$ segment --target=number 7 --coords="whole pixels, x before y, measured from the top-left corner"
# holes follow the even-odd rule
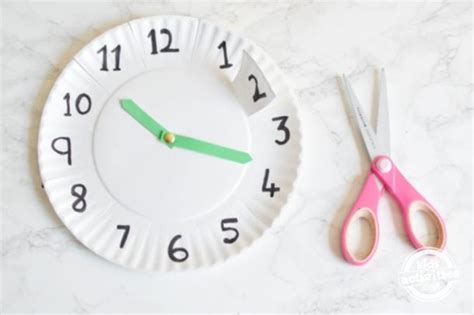
[[[129,234],[130,229],[130,225],[117,225],[117,229],[120,230],[124,230],[124,232],[122,236],[122,238],[120,242],[120,247],[121,249],[124,248],[125,244]]]

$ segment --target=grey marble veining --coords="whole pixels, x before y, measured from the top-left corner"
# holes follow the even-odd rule
[[[210,2],[93,2],[50,3],[2,1],[2,33],[1,180],[1,250],[2,312],[146,312],[169,311],[366,312],[472,312],[472,2],[277,2],[214,3]],[[37,132],[41,111],[51,86],[63,67],[86,43],[105,30],[133,18],[160,14],[183,14],[204,18],[240,32],[265,49],[285,72],[298,97],[304,128],[304,152],[301,176],[292,204],[264,237],[243,253],[211,268],[178,274],[148,273],[127,270],[105,261],[79,244],[57,218],[41,188],[36,157]],[[393,159],[408,178],[440,211],[446,221],[448,232],[447,250],[456,263],[461,276],[453,292],[443,300],[428,304],[413,300],[397,282],[403,261],[414,251],[406,240],[397,206],[390,200],[384,198],[380,207],[381,240],[376,256],[368,266],[357,268],[344,263],[339,250],[339,235],[342,221],[359,191],[369,167],[361,140],[347,115],[337,76],[346,72],[364,105],[371,105],[374,69],[383,65],[387,72]]]

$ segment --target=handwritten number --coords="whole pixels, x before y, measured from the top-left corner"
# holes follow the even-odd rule
[[[232,231],[234,234],[234,236],[230,238],[223,238],[223,242],[227,244],[229,244],[233,243],[238,239],[239,235],[239,233],[237,229],[233,227],[229,227],[228,224],[237,223],[238,223],[238,219],[236,218],[226,218],[228,219],[223,219],[221,222],[221,229],[223,232],[228,231]]]
[[[119,247],[122,249],[123,248],[124,248],[126,242],[129,234],[130,229],[130,225],[117,225],[117,230],[123,230],[123,232]]]
[[[270,193],[270,197],[273,198],[275,193],[281,190],[280,189],[279,187],[278,187],[273,183],[270,184],[270,186],[268,186],[269,175],[270,171],[271,170],[267,169],[265,171],[264,178],[262,186],[262,192],[266,192]]]
[[[177,48],[171,48],[172,39],[172,35],[170,31],[168,29],[164,28],[165,29],[161,29],[160,34],[163,34],[168,36],[168,43],[165,47],[160,50],[160,52],[179,52],[179,49]]]
[[[76,199],[72,204],[72,209],[77,212],[81,213],[85,211],[87,207],[87,203],[85,199],[87,192],[87,188],[82,184],[76,184],[71,187],[71,195],[75,197],[76,197]]]
[[[102,54],[102,65],[100,69],[100,71],[109,71],[108,66],[107,58],[108,52],[107,45],[104,45],[102,48],[97,51],[98,54]],[[117,45],[112,51],[111,49],[111,53],[114,53],[115,61],[115,66],[112,71],[119,71],[121,70],[120,66],[121,46],[122,45]]]
[[[100,69],[100,71],[108,71],[107,62],[107,47],[105,44],[102,48],[97,51],[98,54],[102,53],[102,65]]]
[[[91,107],[91,100],[90,96],[85,93],[80,93],[76,99],[75,105],[76,109],[79,114],[84,115],[88,113],[90,111]],[[80,106],[82,99],[85,99],[85,102],[87,102],[87,106],[86,106],[85,110],[82,110]]]
[[[68,165],[72,165],[72,156],[71,139],[68,137],[58,137],[52,140],[51,147],[53,151],[54,151],[60,155],[66,155],[67,157],[67,163]],[[60,147],[60,142],[61,142],[65,143],[61,146]]]
[[[122,46],[118,45],[110,52],[115,53],[115,66],[113,70],[114,71],[120,71],[120,59],[121,47]]]
[[[218,67],[221,69],[224,69],[232,67],[234,65],[231,63],[229,63],[228,58],[227,52],[226,43],[227,42],[223,41],[217,46],[218,49],[222,49],[223,53],[224,61],[224,63]]]
[[[288,116],[278,116],[280,117],[276,117],[272,118],[272,121],[279,121],[279,126],[278,124],[277,130],[282,131],[284,132],[284,136],[283,140],[280,140],[276,139],[275,142],[276,143],[279,145],[283,145],[287,143],[290,139],[290,131],[286,124],[288,120]]]
[[[68,93],[67,92],[63,98],[66,102],[66,114],[65,112],[64,116],[71,116],[70,107],[70,94]]]
[[[261,93],[260,93],[258,85],[258,81],[256,77],[252,74],[248,76],[248,81],[252,81],[252,79],[255,83],[255,90],[253,96],[253,101],[256,102],[262,98],[264,98],[267,96],[265,92]]]
[[[152,29],[148,34],[148,36],[146,37],[150,38],[151,42],[151,48],[152,46],[151,53],[153,55],[154,55],[158,54],[157,47],[156,38],[156,34],[155,29]]]
[[[172,34],[168,29],[164,28],[160,30],[160,34],[165,35],[168,37],[168,41],[166,46],[163,48],[159,50],[159,52],[164,53],[174,53],[179,52],[179,48],[171,48],[172,42]],[[157,42],[155,29],[152,29],[148,34],[147,38],[150,38],[151,42],[151,54],[154,55],[158,54]]]
[[[168,255],[172,261],[177,262],[183,262],[189,257],[189,253],[188,252],[185,248],[179,247],[174,247],[176,242],[182,237],[181,235],[177,235],[172,238],[168,247]],[[177,253],[182,253],[180,254],[181,258],[176,256]]]
[[[85,93],[81,93],[76,97],[75,104],[76,111],[81,115],[84,115],[88,113],[91,109],[92,104],[91,99],[89,95]],[[63,116],[72,116],[71,114],[70,97],[71,99],[70,93],[66,93],[64,97],[63,98],[66,102],[66,112]],[[81,104],[85,104],[85,105],[84,109],[82,109]]]

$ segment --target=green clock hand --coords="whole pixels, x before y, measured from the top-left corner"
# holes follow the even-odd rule
[[[162,135],[167,132],[167,130],[138,106],[135,102],[130,99],[121,99],[120,102],[122,108],[131,116],[144,127],[154,135],[163,143]]]
[[[201,153],[244,164],[252,160],[251,156],[247,153],[211,143],[185,136],[172,134],[144,111],[136,103],[130,99],[122,99],[120,102],[122,108],[131,116],[145,128],[158,138],[160,142],[166,143],[170,148],[177,147]]]
[[[232,161],[243,164],[250,162],[252,158],[248,153],[241,151],[236,150],[226,147],[193,138],[180,135],[174,135],[170,133],[166,133],[164,136],[164,141],[171,147],[177,147],[212,156]]]

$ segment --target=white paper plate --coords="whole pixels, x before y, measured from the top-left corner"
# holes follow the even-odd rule
[[[55,210],[63,222],[83,244],[104,258],[127,267],[150,270],[181,270],[209,265],[225,259],[247,247],[264,233],[283,209],[297,177],[301,151],[301,136],[296,101],[280,71],[269,57],[253,43],[220,27],[195,18],[176,16],[159,16],[134,20],[106,32],[84,47],[62,72],[51,91],[44,109],[39,132],[39,164],[44,187]],[[241,164],[176,148],[170,149],[141,126],[120,107],[120,99],[130,98],[170,130],[250,153],[253,159],[250,163]],[[262,187],[269,188],[273,182],[279,189],[272,194]],[[253,100],[257,81],[259,89],[260,99]],[[228,60],[224,61],[224,45]],[[268,179],[263,184],[268,169]]]

